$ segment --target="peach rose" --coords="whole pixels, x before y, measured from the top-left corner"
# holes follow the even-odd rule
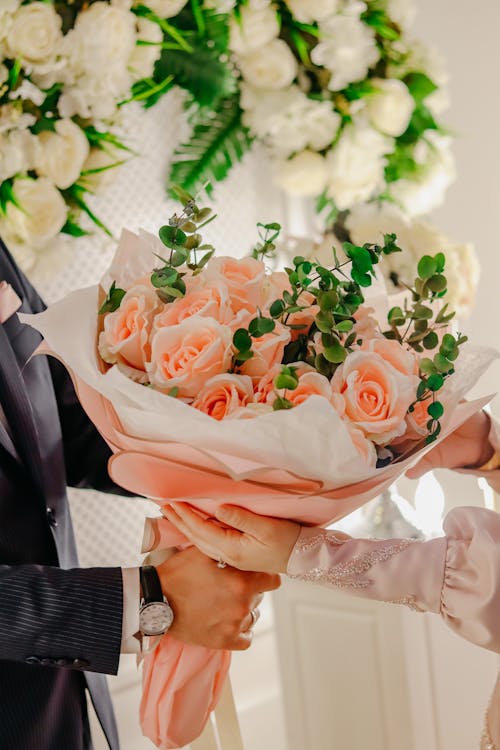
[[[263,289],[265,277],[265,267],[263,263],[253,258],[238,259],[228,256],[226,257],[214,257],[207,264],[204,275],[207,282],[222,281],[227,285],[233,311],[237,313],[243,308],[253,312],[262,302]]]
[[[347,422],[348,431],[353,444],[360,455],[364,460],[367,466],[371,468],[375,468],[377,460],[377,453],[375,447],[371,441],[366,438],[363,432],[351,423]]]
[[[286,344],[290,341],[291,336],[290,331],[286,326],[276,323],[275,330],[258,338],[252,339],[252,349],[254,356],[242,365],[241,369],[242,373],[249,376],[254,380],[258,381],[275,365],[279,365],[282,361]]]
[[[433,402],[432,395],[423,401],[417,401],[412,412],[408,413],[407,418],[408,430],[405,437],[409,439],[418,440],[427,435],[428,434],[427,423],[431,418],[427,411],[428,406]]]
[[[414,399],[418,380],[417,376],[402,373],[379,353],[372,351],[356,351],[349,354],[344,362],[336,371],[332,379],[332,391],[343,398],[345,410],[345,417],[363,432],[368,439],[378,444],[387,444],[394,438],[402,435],[406,430],[406,414],[409,406]]]
[[[232,414],[238,409],[247,405],[253,397],[253,388],[251,379],[247,376],[227,373],[211,377],[201,389],[193,402],[192,406],[218,420],[224,419]]]
[[[379,326],[377,320],[372,315],[375,311],[373,307],[363,306],[359,307],[357,311],[354,314],[355,321],[354,329],[360,338],[365,339],[373,339],[382,335],[379,330]]]
[[[160,390],[169,390],[178,386],[180,396],[191,398],[196,396],[207,381],[211,378],[227,371],[231,365],[232,355],[232,335],[231,330],[212,319],[196,316],[187,318],[177,325],[161,328],[154,334],[151,344],[151,361],[147,366],[152,384]]]
[[[307,372],[299,376],[298,387],[294,390],[283,391],[283,395],[295,406],[298,406],[312,396],[316,395],[324,397],[327,401],[332,402],[332,390],[330,382],[326,377],[316,372]]]
[[[387,362],[404,375],[417,375],[419,370],[419,365],[417,355],[413,350],[408,350],[401,346],[397,341],[387,339],[384,337],[374,339],[365,340],[360,348],[361,351],[377,353]]]
[[[267,371],[265,375],[260,379],[255,387],[254,395],[253,399],[255,403],[271,403],[275,400],[274,391],[274,380],[280,373],[282,368],[282,364],[276,364]],[[313,367],[304,362],[296,362],[287,366],[296,368],[298,378],[307,372],[314,373],[316,372]]]
[[[230,304],[228,289],[224,284],[216,282],[208,286],[195,289],[184,296],[167,305],[154,319],[153,328],[157,330],[162,327],[177,325],[187,318],[194,316],[210,317],[222,324],[228,324],[234,316]]]
[[[111,364],[122,363],[141,371],[145,371],[147,362],[150,358],[151,349],[149,339],[152,320],[155,312],[162,304],[153,288],[142,284],[133,287],[124,295],[120,307],[115,311],[106,315],[104,319],[104,330],[100,333],[98,348],[100,354],[104,361]]]

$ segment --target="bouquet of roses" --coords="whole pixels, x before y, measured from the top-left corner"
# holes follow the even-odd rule
[[[44,335],[46,345],[71,371],[83,407],[114,451],[108,467],[115,482],[164,506],[174,499],[185,499],[210,516],[219,503],[231,501],[259,513],[319,525],[341,518],[382,491],[430,448],[487,402],[462,403],[464,395],[496,355],[493,351],[465,346],[465,337],[450,331],[452,313],[444,302],[446,287],[444,254],[421,257],[417,276],[401,305],[384,310],[385,294],[372,295],[372,307],[366,303],[364,290],[373,284],[377,264],[399,250],[396,235],[386,234],[382,245],[344,243],[347,260],[340,262],[333,250],[331,266],[296,256],[286,271],[269,273],[266,266],[281,228],[275,224],[262,225],[259,243],[248,258],[214,257],[214,248],[204,244],[199,230],[214,217],[180,189],[183,210],[155,235],[124,232],[115,257],[100,286],[78,290],[37,316],[22,317]],[[229,653],[181,644],[167,634],[144,660],[144,690],[141,708],[142,729],[159,748],[180,747],[198,736],[217,701],[229,664]],[[164,517],[150,520],[144,542],[147,550],[172,547],[186,542]]]

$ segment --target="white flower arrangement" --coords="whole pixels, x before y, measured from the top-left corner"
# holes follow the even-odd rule
[[[85,194],[97,190],[123,158],[128,149],[116,136],[114,128],[121,104],[132,98],[134,84],[152,76],[154,65],[160,54],[163,34],[159,25],[137,14],[128,0],[62,3],[33,1],[21,4],[20,0],[3,0],[0,10],[0,233],[14,253],[23,269],[29,272],[38,264],[45,266],[47,257],[54,258],[54,248],[68,246],[62,235],[80,236],[88,231],[79,223],[82,211],[100,223],[88,207]]]
[[[455,174],[448,138],[436,119],[446,103],[446,77],[439,62],[424,45],[408,36],[415,10],[412,0],[275,0],[235,3],[230,23],[230,45],[240,77],[242,120],[251,135],[267,145],[273,162],[277,184],[292,195],[321,196],[320,206],[328,206],[334,212],[349,209],[361,202],[385,195],[414,215],[424,213],[441,202],[445,190]]]

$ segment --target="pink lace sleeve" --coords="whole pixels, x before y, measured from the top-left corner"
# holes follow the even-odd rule
[[[303,528],[290,557],[287,572],[291,577],[324,584],[347,590],[356,595],[388,602],[405,604],[417,611],[440,611],[442,586],[444,575],[447,542],[445,538],[422,542],[405,539],[379,540],[353,539],[346,535],[319,529]]]
[[[403,539],[381,540],[353,539],[346,535],[321,529],[303,528],[290,557],[287,572],[292,577],[345,589],[356,595],[387,602],[405,604],[418,611],[428,611],[441,614],[449,627],[466,639],[486,648],[500,653],[500,515],[490,510],[472,507],[454,508],[443,522],[446,536],[425,542]]]

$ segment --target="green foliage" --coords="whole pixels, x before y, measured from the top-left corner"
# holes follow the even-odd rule
[[[184,265],[195,275],[199,274],[214,252],[214,248],[208,244],[202,244],[202,238],[199,230],[212,220],[215,216],[210,208],[199,207],[194,197],[178,185],[171,185],[171,192],[182,202],[183,210],[179,215],[175,214],[169,219],[169,223],[161,227],[159,231],[159,237],[164,246],[169,250],[168,258],[156,255],[163,265],[155,268],[151,275],[151,282],[161,300],[165,302],[170,302],[185,295],[186,291],[186,285],[183,279],[187,272],[180,270]]]
[[[281,231],[281,225],[275,222],[267,224],[263,224],[259,222],[257,226],[259,230],[259,241],[253,249],[251,254],[253,258],[262,260],[266,257],[272,256],[276,248],[276,244],[275,243]]]
[[[417,267],[417,276],[412,287],[408,287],[411,294],[411,304],[405,303],[405,308],[395,307],[388,312],[388,321],[390,328],[383,333],[388,339],[396,340],[403,346],[409,346],[419,353],[425,350],[431,352],[432,356],[421,358],[419,365],[419,382],[416,394],[416,400],[410,407],[409,412],[413,411],[417,402],[432,399],[427,408],[429,416],[427,442],[434,442],[441,430],[440,420],[444,413],[444,408],[441,402],[436,399],[435,395],[444,385],[447,377],[453,374],[455,361],[459,355],[459,347],[468,339],[464,336],[445,333],[440,340],[438,331],[454,317],[454,313],[447,313],[447,304],[437,311],[433,306],[446,292],[445,257],[441,251],[433,256],[422,256]]]
[[[116,283],[113,281],[105,300],[100,308],[98,312],[99,315],[108,313],[113,312],[119,308],[123,298],[126,293],[124,289],[118,288],[116,287]]]
[[[201,41],[191,51],[177,50],[164,50],[156,64],[154,74],[154,80],[158,83],[168,78],[172,80],[174,84],[190,92],[196,104],[203,108],[218,109],[220,102],[234,93],[236,89],[236,79],[226,62],[221,61],[218,51],[206,46],[206,41]]]
[[[174,154],[169,181],[177,183],[190,192],[195,192],[206,186],[206,191],[210,194],[212,190],[211,183],[224,180],[235,162],[239,161],[250,147],[251,141],[248,130],[242,124],[238,95],[234,95],[222,101],[218,110],[209,117],[205,111],[196,121],[189,141],[178,148]]]

